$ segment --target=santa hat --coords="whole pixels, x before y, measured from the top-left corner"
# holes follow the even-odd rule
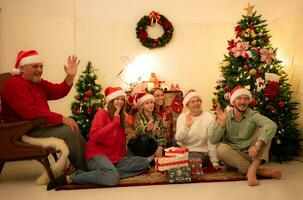
[[[237,87],[233,88],[230,94],[230,104],[233,105],[233,101],[238,97],[242,95],[247,95],[250,99],[250,100],[252,99],[252,95],[250,91],[241,86],[235,86]]]
[[[153,100],[153,101],[155,100],[153,95],[145,92],[141,92],[141,93],[136,94],[134,98],[134,106],[137,107],[141,106],[145,101],[149,100]]]
[[[13,69],[11,73],[14,75],[19,75],[21,72],[19,68],[19,67],[24,65],[38,63],[42,63],[42,61],[36,50],[29,50],[27,51],[21,51],[18,53],[15,65],[15,68]]]
[[[183,101],[183,107],[187,107],[186,106],[190,100],[191,98],[195,97],[199,97],[201,100],[201,98],[197,92],[195,91],[197,90],[192,89],[190,90],[186,93],[184,98]]]
[[[120,96],[122,96],[126,97],[126,95],[122,88],[120,87],[107,87],[104,92],[106,97],[106,101],[107,103],[116,98]]]

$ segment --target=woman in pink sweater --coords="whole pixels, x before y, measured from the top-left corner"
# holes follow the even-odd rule
[[[106,99],[108,103],[105,108],[98,111],[95,116],[92,125],[89,135],[89,140],[86,146],[86,158],[89,171],[85,172],[79,170],[69,176],[62,176],[57,178],[49,184],[47,189],[49,190],[61,185],[70,184],[95,184],[111,186],[117,185],[120,179],[138,175],[148,170],[150,161],[149,158],[134,156],[126,156],[126,136],[124,128],[125,120],[125,94],[120,87],[108,87],[105,91]]]

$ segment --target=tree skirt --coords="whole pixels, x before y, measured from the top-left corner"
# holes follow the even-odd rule
[[[156,171],[155,169],[151,169],[148,173],[137,176],[124,179],[120,180],[119,184],[113,187],[117,187],[140,186],[152,185],[156,185],[171,184],[173,183],[169,183],[165,173],[161,173]],[[218,182],[233,181],[239,181],[246,180],[246,177],[237,171],[229,171],[217,170],[213,168],[204,168],[203,171],[204,171],[204,175],[199,179],[201,180],[192,180],[191,184],[192,183]],[[68,190],[83,189],[102,188],[106,188],[109,186],[95,185],[67,185],[63,186],[60,186],[54,189],[58,190]],[[266,179],[263,177],[258,177],[258,178],[262,179]]]

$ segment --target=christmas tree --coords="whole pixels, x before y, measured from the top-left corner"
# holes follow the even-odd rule
[[[88,135],[94,116],[98,109],[102,108],[105,104],[105,97],[101,94],[102,88],[100,84],[96,83],[97,78],[94,67],[93,67],[91,62],[88,62],[85,71],[81,72],[83,73],[80,77],[76,84],[76,90],[77,92],[75,96],[75,101],[71,104],[72,113],[72,117],[78,124],[80,128],[82,135],[88,140]]]
[[[282,62],[276,58],[277,48],[273,47],[270,41],[271,37],[267,28],[266,20],[261,20],[261,15],[257,15],[253,10],[254,6],[248,4],[247,10],[247,15],[242,17],[235,28],[235,39],[228,41],[228,54],[224,55],[224,59],[220,64],[221,78],[217,83],[215,95],[216,96],[213,100],[214,105],[218,102],[224,109],[229,103],[229,99],[230,91],[236,86],[240,85],[251,91],[253,98],[250,104],[251,108],[270,118],[277,124],[278,128],[275,137],[273,138],[270,152],[271,158],[280,162],[286,160],[292,160],[293,157],[298,155],[300,149],[299,140],[300,133],[297,125],[295,121],[298,117],[298,113],[296,113],[298,103],[291,101],[291,97],[292,91],[288,82],[287,75],[283,70]]]

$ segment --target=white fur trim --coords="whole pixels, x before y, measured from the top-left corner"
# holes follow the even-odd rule
[[[154,96],[150,94],[147,94],[145,95],[139,99],[139,105],[142,105],[145,101],[149,100],[153,100],[154,102]]]
[[[21,74],[21,70],[18,68],[14,68],[11,70],[11,74],[15,76],[16,75],[20,75]]]
[[[39,55],[34,55],[30,56],[22,58],[18,67],[21,66],[28,64],[38,63],[42,63],[42,61]]]
[[[112,93],[106,97],[106,101],[107,103],[116,98],[120,96],[122,96],[126,97],[126,96],[125,92],[121,90],[118,90]]]
[[[61,154],[59,158],[55,163],[51,165],[51,169],[55,177],[57,177],[63,174],[66,168],[68,163],[68,159],[69,151],[67,146],[63,140],[56,138],[52,137],[46,138],[36,138],[23,135],[21,139],[23,142],[35,145],[38,145],[44,148],[53,148],[57,151],[60,151]],[[36,184],[40,185],[44,185],[49,183],[50,180],[46,170],[43,167],[43,171],[42,173],[36,180]]]
[[[190,99],[196,96],[200,98],[201,100],[201,98],[197,92],[192,92],[188,93],[185,97],[183,101],[183,107],[186,107],[187,103],[191,100]]]
[[[234,100],[241,95],[247,95],[250,99],[250,100],[252,99],[252,95],[250,91],[244,88],[239,88],[241,89],[238,89],[231,95],[230,100],[230,104],[233,105]]]

